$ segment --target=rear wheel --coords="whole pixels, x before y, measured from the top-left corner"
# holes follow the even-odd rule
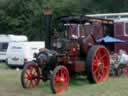
[[[29,63],[25,65],[23,70],[21,74],[21,83],[24,89],[25,88],[34,88],[39,84],[40,80],[40,72],[39,68],[35,62],[29,62]]]
[[[52,75],[51,78],[51,88],[53,92],[53,93],[57,93],[57,94],[65,91],[67,88],[69,84],[69,74],[68,69],[64,66],[57,66],[54,70]]]
[[[109,54],[107,50],[104,46],[103,46],[98,45],[94,46],[90,49],[88,53],[86,65],[87,73],[87,77],[90,83],[99,83],[107,80],[109,75],[110,67],[110,63]]]

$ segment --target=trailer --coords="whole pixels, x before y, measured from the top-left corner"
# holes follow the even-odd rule
[[[28,40],[27,36],[23,35],[16,35],[8,34],[10,35],[1,34],[0,37],[0,61],[5,61],[7,58],[6,54],[7,52],[8,47],[10,42],[23,42]]]

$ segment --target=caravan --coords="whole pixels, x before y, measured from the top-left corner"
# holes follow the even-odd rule
[[[6,63],[10,66],[22,66],[26,63],[24,62],[32,61],[34,59],[33,56],[34,53],[38,53],[40,48],[45,48],[45,43],[42,41],[30,41],[32,42],[28,41],[30,42],[14,42],[10,43],[7,51],[7,59]]]
[[[9,45],[9,43],[14,42],[28,41],[28,38],[24,35],[6,35],[2,34],[1,36],[0,34],[0,61],[5,61],[7,57],[6,56],[7,49]]]

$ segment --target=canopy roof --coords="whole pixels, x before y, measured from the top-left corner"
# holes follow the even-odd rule
[[[70,23],[83,24],[87,22],[88,23],[95,23],[108,24],[113,24],[113,20],[105,19],[92,17],[84,16],[64,16],[57,18],[57,19],[64,23]]]

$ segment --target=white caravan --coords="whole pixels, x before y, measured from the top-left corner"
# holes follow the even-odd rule
[[[45,43],[42,41],[32,41],[30,42],[14,42],[10,43],[7,51],[7,61],[6,61],[9,66],[23,66],[25,63],[26,62],[30,61],[34,59],[33,56],[34,53],[38,53],[40,48],[45,48]]]
[[[1,34],[0,37],[0,61],[5,61],[6,59],[6,54],[8,46],[10,42],[22,42],[20,41],[24,42],[22,41],[28,41],[28,40],[27,36],[23,35],[7,35]]]

